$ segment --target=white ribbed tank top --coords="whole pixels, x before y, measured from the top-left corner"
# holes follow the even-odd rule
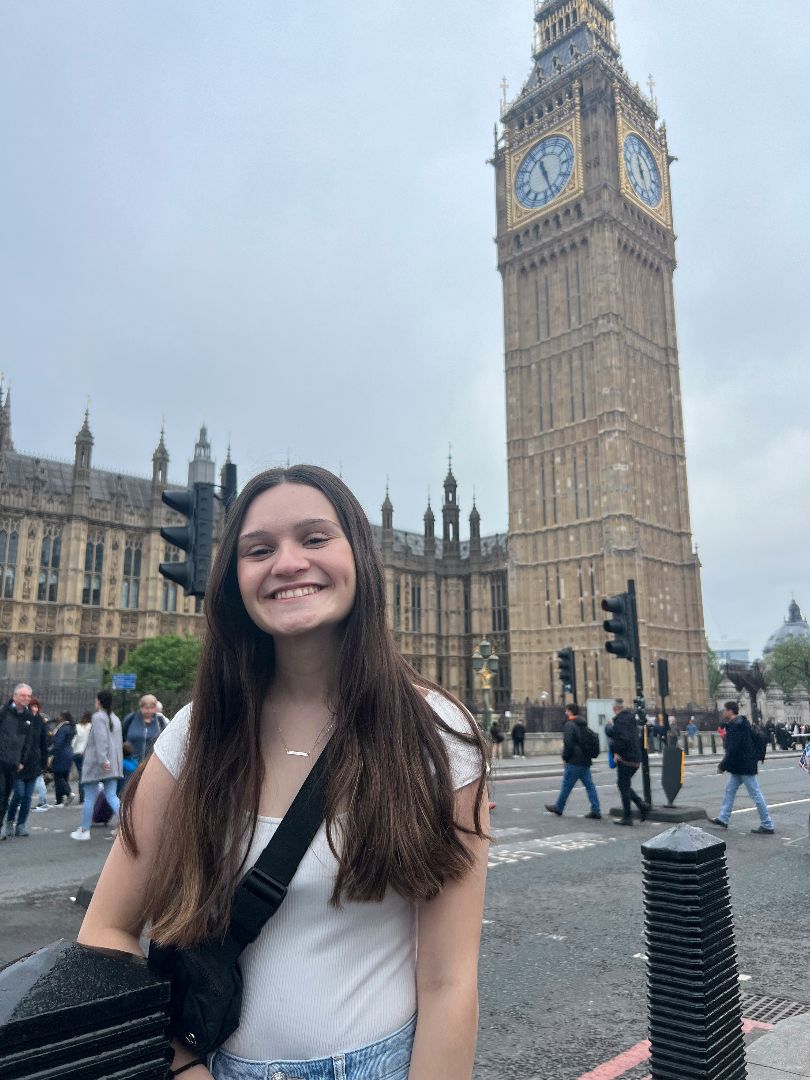
[[[254,1061],[305,1060],[343,1053],[379,1041],[404,1026],[416,1011],[416,906],[389,889],[381,903],[344,903],[336,910],[328,904],[338,867],[322,826],[300,865],[284,902],[253,944],[243,952],[240,963],[245,983],[240,1027],[224,1045],[226,1052]],[[176,779],[179,775],[185,754],[191,705],[184,706],[156,741],[154,752]],[[479,779],[481,765],[477,749],[443,732],[455,789]],[[431,690],[426,699],[436,713],[455,730],[469,731],[469,719],[442,695]],[[280,819],[259,816],[245,869],[250,869],[272,836]]]

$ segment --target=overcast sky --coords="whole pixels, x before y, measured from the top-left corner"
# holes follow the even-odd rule
[[[485,533],[505,529],[507,520],[500,280],[495,269],[492,134],[504,74],[514,96],[530,69],[532,0],[365,0],[321,5],[278,0],[26,0],[0,0],[0,113],[4,140],[0,248],[0,364],[12,385],[13,433],[18,450],[69,458],[89,394],[96,465],[148,475],[163,416],[173,478],[182,482],[199,426],[205,420],[219,462],[230,439],[241,479],[288,456],[339,468],[376,521],[388,476],[397,527],[419,529],[429,489],[438,505],[450,442],[464,515],[475,491]],[[807,102],[810,98],[810,21],[805,0],[615,0],[616,23],[625,67],[643,85],[651,71],[669,135],[678,259],[676,289],[693,530],[702,558],[707,630],[760,647],[785,614],[791,592],[810,609],[810,431]]]

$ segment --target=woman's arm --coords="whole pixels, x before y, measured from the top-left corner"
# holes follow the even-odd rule
[[[448,884],[434,900],[421,904],[418,911],[417,996],[418,1017],[409,1080],[471,1080],[478,1022],[477,970],[487,868],[488,841],[461,833],[461,838],[475,858],[472,868],[461,880]],[[463,825],[472,827],[477,784],[473,783],[456,792],[456,818]],[[480,807],[482,827],[488,831],[487,797],[485,792]]]
[[[163,838],[162,824],[168,812],[177,782],[154,753],[144,770],[132,805],[133,827],[138,849],[137,858],[128,854],[117,837],[101,874],[77,938],[80,944],[109,948],[144,956],[138,940],[143,929],[146,891],[155,855]],[[195,1055],[178,1043],[174,1041],[175,1056],[171,1068],[176,1069],[193,1059]],[[183,1080],[206,1080],[211,1075],[203,1065],[182,1073]]]

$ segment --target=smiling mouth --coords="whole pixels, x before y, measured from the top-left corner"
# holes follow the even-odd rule
[[[276,590],[269,596],[273,600],[285,600],[303,597],[318,594],[325,586],[313,585],[309,585],[298,588],[289,588]]]

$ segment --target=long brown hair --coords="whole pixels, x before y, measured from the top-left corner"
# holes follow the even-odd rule
[[[330,501],[352,549],[356,570],[356,592],[340,648],[335,699],[329,703],[335,717],[335,730],[323,754],[328,755],[327,836],[339,866],[331,902],[381,900],[388,886],[413,902],[435,897],[445,883],[463,876],[473,859],[458,833],[447,750],[439,729],[453,731],[433,712],[420,689],[440,689],[417,673],[398,653],[386,621],[384,571],[366,514],[341,479],[317,466],[299,465],[265,471],[250,480],[230,509],[205,594],[207,626],[193,696],[186,755],[152,871],[144,914],[156,942],[190,946],[226,932],[233,894],[255,830],[264,775],[260,743],[261,710],[274,674],[274,640],[255,625],[244,607],[237,580],[237,543],[246,511],[256,496],[282,483],[315,487]],[[477,748],[481,758],[473,832],[483,838],[479,809],[485,786],[485,748],[472,719],[467,732],[457,736]],[[130,814],[141,770],[126,785],[122,815],[122,840],[127,851],[138,854]],[[349,814],[336,842],[336,815],[344,810]]]

